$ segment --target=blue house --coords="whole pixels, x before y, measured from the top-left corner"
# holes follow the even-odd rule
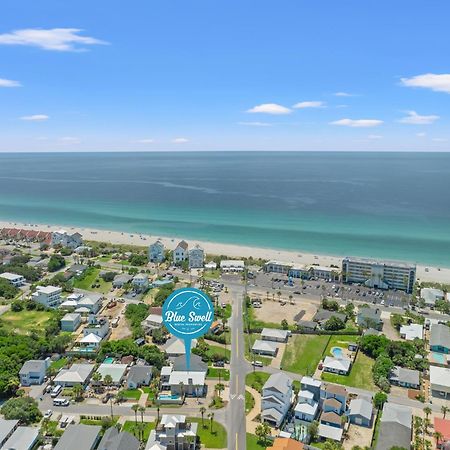
[[[353,424],[366,427],[372,427],[373,407],[372,402],[367,399],[363,398],[358,398],[350,401],[348,413],[348,421]]]

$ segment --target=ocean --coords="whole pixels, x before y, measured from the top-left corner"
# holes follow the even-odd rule
[[[365,256],[408,261],[450,268],[450,153],[266,152],[160,152],[155,153],[30,153],[0,154],[0,219],[28,223],[42,223],[81,226],[163,236],[177,236],[201,240],[307,252],[315,254]]]

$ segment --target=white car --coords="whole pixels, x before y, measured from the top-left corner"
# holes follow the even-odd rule
[[[52,416],[53,412],[53,411],[49,409],[50,410],[48,410],[45,412],[43,417],[45,418],[43,419],[48,419]]]

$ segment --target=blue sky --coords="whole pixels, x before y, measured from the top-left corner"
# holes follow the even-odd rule
[[[406,150],[445,151],[450,149],[450,60],[448,56],[450,41],[450,3],[443,1],[380,0],[376,2],[346,1],[188,0],[136,0],[132,2],[96,0],[59,1],[55,0],[3,0],[0,27],[0,151],[290,150]]]

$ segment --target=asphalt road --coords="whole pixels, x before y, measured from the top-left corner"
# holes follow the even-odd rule
[[[245,377],[248,370],[248,364],[245,359],[244,352],[243,315],[243,304],[244,290],[242,286],[234,286],[229,290],[233,297],[233,302],[232,317],[230,322],[231,334],[230,386],[230,401],[226,413],[227,420],[228,444],[228,449],[233,450],[246,450],[246,428],[245,405]]]

